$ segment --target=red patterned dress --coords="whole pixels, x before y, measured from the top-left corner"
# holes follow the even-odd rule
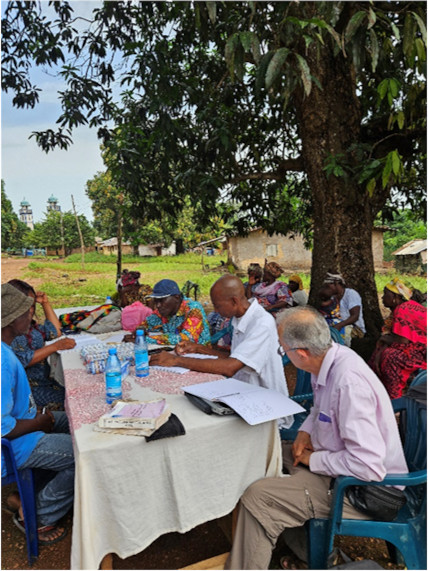
[[[410,343],[399,343],[395,342],[388,346],[382,346],[376,349],[369,362],[370,366],[375,370],[374,362],[377,355],[381,352],[379,363],[379,375],[391,398],[399,398],[402,394],[410,377],[418,368],[427,369],[427,308],[416,302],[411,300],[402,303],[395,308],[391,316],[390,331],[395,334],[408,339]]]

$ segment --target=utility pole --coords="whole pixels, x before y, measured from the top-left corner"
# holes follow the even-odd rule
[[[83,238],[78,218],[76,211],[75,206],[73,195],[71,195],[72,204],[74,213],[76,220],[79,235],[80,239],[82,256],[82,269],[84,269],[85,249]]]
[[[63,218],[63,214],[61,210],[60,213],[60,223],[61,237],[63,256],[65,257],[66,254],[65,249],[64,230]]]

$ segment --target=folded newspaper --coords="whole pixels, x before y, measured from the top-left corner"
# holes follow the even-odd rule
[[[164,398],[150,401],[134,401],[118,400],[110,411],[99,418],[98,423],[94,430],[123,434],[143,436],[150,436],[169,419],[171,412]]]

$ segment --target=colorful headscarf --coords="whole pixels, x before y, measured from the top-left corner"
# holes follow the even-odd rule
[[[275,279],[279,277],[283,272],[283,270],[281,266],[275,262],[269,262],[265,261],[265,264],[264,269],[270,273]]]
[[[346,286],[345,280],[341,274],[335,274],[328,272],[327,272],[326,276],[327,276],[325,280],[324,281],[325,284],[332,284],[336,282],[340,283],[341,285]]]
[[[302,290],[303,290],[303,284],[302,280],[299,275],[295,274],[294,274],[289,277],[289,281],[292,281],[298,284],[299,288],[297,289]]]
[[[407,301],[411,298],[413,293],[411,288],[406,285],[398,278],[393,278],[385,287],[392,292],[401,296]]]

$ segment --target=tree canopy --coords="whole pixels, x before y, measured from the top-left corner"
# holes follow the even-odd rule
[[[31,82],[31,65],[60,65],[60,73],[67,86],[59,95],[62,107],[57,130],[34,133],[43,150],[70,145],[73,128],[84,123],[96,127],[110,155],[109,168],[118,187],[122,188],[142,217],[158,218],[163,212],[176,217],[189,195],[202,220],[210,216],[219,200],[239,203],[242,212],[235,222],[239,232],[256,223],[270,232],[296,230],[313,239],[312,293],[318,289],[328,269],[340,270],[351,285],[361,292],[370,334],[379,329],[381,320],[375,286],[370,232],[376,215],[397,202],[425,211],[426,103],[426,4],[421,2],[308,2],[106,2],[93,11],[93,19],[84,30],[77,30],[71,2],[49,3],[50,12],[37,2],[9,2],[3,20],[3,90],[13,90],[15,106],[36,106],[39,92]],[[123,92],[119,102],[112,95],[119,84]]]
[[[34,224],[34,230],[28,234],[27,242],[38,248],[45,248],[54,249],[60,252],[64,240],[65,255],[69,255],[72,249],[80,248],[80,239],[75,215],[71,212],[67,212],[61,213],[57,211],[50,211],[45,216],[44,221]],[[82,233],[85,246],[90,246],[94,245],[95,231],[84,215],[78,215],[79,223]]]
[[[18,216],[13,209],[12,202],[7,197],[5,190],[5,184],[2,178],[1,183],[1,247],[3,251],[9,249],[18,249],[24,246],[26,236],[29,230],[25,224],[19,220]]]

